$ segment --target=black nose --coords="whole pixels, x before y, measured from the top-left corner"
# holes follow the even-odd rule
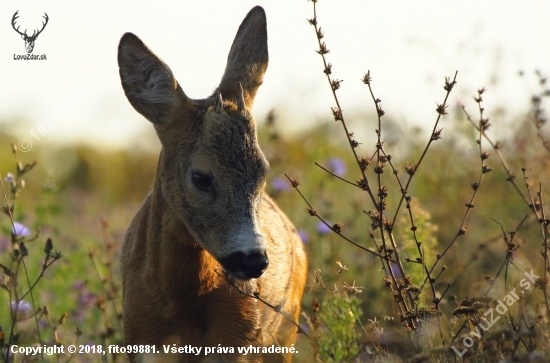
[[[269,261],[266,254],[256,253],[251,253],[253,254],[246,255],[241,262],[241,266],[245,274],[250,278],[257,278],[261,276],[267,268]]]
[[[259,278],[265,271],[268,266],[269,262],[268,258],[265,252],[252,252],[245,255],[243,252],[235,252],[224,258],[219,260],[223,267],[238,278],[244,279]]]

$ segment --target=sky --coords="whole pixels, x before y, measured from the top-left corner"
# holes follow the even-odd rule
[[[312,3],[305,0],[254,0],[152,1],[83,2],[46,0],[38,2],[3,1],[0,10],[0,128],[6,128],[31,141],[63,144],[75,142],[86,142],[105,147],[140,147],[144,134],[154,132],[150,123],[134,111],[126,99],[120,85],[117,62],[117,44],[123,33],[134,32],[161,58],[168,64],[187,95],[193,98],[206,98],[216,88],[223,73],[228,52],[240,23],[254,5],[263,5],[267,15],[270,62],[263,84],[258,92],[253,111],[259,123],[274,108],[284,133],[291,134],[312,126],[322,118],[330,117],[330,108],[334,102],[324,74],[314,32],[306,20],[312,17]],[[458,87],[449,100],[451,104],[464,103],[473,110],[475,106],[470,98],[481,85],[488,88],[485,105],[488,115],[501,106],[512,114],[524,111],[531,93],[536,91],[535,68],[550,75],[550,1],[414,1],[318,0],[318,21],[324,32],[334,77],[345,80],[338,92],[343,109],[351,114],[372,114],[373,106],[366,87],[360,80],[369,69],[372,75],[375,95],[380,98],[387,117],[428,128],[434,123],[436,102],[441,103],[444,97],[443,78],[458,72]],[[14,56],[26,54],[24,42],[11,26],[11,19],[18,10],[20,30],[40,28],[46,12],[50,20],[36,41],[33,55],[47,55],[47,61],[14,60]],[[366,130],[374,130],[374,120],[361,120]],[[519,70],[525,71],[528,77],[518,77]]]

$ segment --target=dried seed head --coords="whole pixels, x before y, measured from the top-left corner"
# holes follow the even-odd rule
[[[482,160],[485,160],[489,158],[492,154],[492,152],[484,150],[483,150],[480,156]]]
[[[370,84],[372,80],[371,76],[370,75],[370,71],[369,71],[364,75],[362,80],[364,84],[370,85]]]
[[[370,159],[369,157],[361,156],[359,158],[359,165],[362,171],[365,171],[370,163]]]
[[[489,120],[490,120],[489,118],[485,118],[480,120],[480,124],[483,130],[488,130],[490,128],[491,124]]]
[[[332,226],[332,230],[337,233],[341,233],[343,229],[344,225],[340,223],[337,223]]]
[[[336,263],[339,267],[339,269],[338,274],[342,274],[342,272],[348,270],[347,266],[343,265],[340,261],[336,261]]]
[[[433,141],[434,141],[438,140],[442,138],[441,135],[443,129],[441,128],[433,132],[431,139]]]
[[[318,39],[322,39],[324,37],[324,33],[322,31],[320,27],[317,29],[317,33],[316,31]]]
[[[314,208],[308,207],[306,210],[309,215],[312,216],[317,216],[317,214],[316,210],[312,209]]]
[[[405,170],[410,176],[414,175],[416,172],[416,166],[413,162],[407,161],[406,163]]]
[[[287,179],[289,179],[290,183],[293,188],[297,188],[300,184],[300,182],[298,178],[293,176],[291,176]]]
[[[19,247],[22,257],[25,257],[29,255],[29,251],[24,242],[20,242],[19,245]]]
[[[455,81],[450,81],[450,77],[445,77],[445,79],[444,90],[448,92],[452,91],[453,87],[455,86],[457,82]]]
[[[393,222],[385,218],[384,217],[384,222],[383,220],[385,230],[391,233],[393,230]]]
[[[44,251],[47,256],[49,256],[53,248],[53,243],[50,237],[46,240],[45,247]]]
[[[317,21],[316,18],[311,18],[313,19],[308,19],[309,24],[315,26],[317,25]]]
[[[340,87],[341,82],[343,82],[343,80],[333,79],[331,82],[331,86],[334,91],[338,90]]]
[[[322,44],[321,42],[320,49],[317,51],[316,51],[318,54],[323,55],[328,54],[330,52],[327,47],[325,42],[323,42]]]
[[[388,190],[390,190],[385,185],[380,188],[379,189],[378,196],[382,198],[386,198],[388,195]]]
[[[331,107],[331,110],[335,121],[342,121],[343,119],[343,117],[342,110],[336,107]]]
[[[61,316],[58,321],[59,325],[63,325],[66,321],[66,319],[68,315],[65,311]]]
[[[377,162],[377,164],[375,168],[374,169],[375,173],[380,174],[382,174],[384,171],[385,163],[381,162]]]
[[[369,184],[367,180],[363,177],[360,177],[355,180],[358,186],[362,189],[366,191],[370,190],[369,189]]]
[[[363,287],[356,286],[355,281],[354,281],[352,285],[350,285],[345,282],[344,283],[344,288],[345,288],[351,293],[357,294],[362,292]]]
[[[443,104],[437,104],[436,112],[441,115],[445,115],[447,114],[446,110],[448,106],[449,105]]]
[[[323,71],[326,75],[330,75],[332,72],[332,64],[330,63],[329,62]]]
[[[486,165],[483,165],[482,169],[482,173],[485,174],[486,174],[490,172],[494,170],[493,169]]]

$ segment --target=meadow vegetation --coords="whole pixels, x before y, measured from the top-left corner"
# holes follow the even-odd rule
[[[322,105],[329,116],[304,133],[283,138],[275,109],[259,122],[260,144],[271,165],[267,189],[295,224],[307,249],[310,269],[301,317],[295,362],[545,362],[550,360],[549,239],[550,211],[547,207],[550,169],[550,136],[544,106],[550,96],[550,88],[543,73],[537,72],[520,75],[537,81],[540,89],[534,94],[517,94],[525,99],[525,113],[504,115],[497,125],[490,121],[492,110],[484,109],[483,98],[489,91],[480,86],[467,106],[450,106],[460,73],[441,78],[441,99],[436,103],[430,132],[391,120],[392,110],[383,109],[374,81],[376,70],[364,70],[365,94],[373,100],[365,105],[365,114],[347,116],[337,91],[343,84],[336,77],[338,65],[332,66],[316,14],[309,20],[318,42],[320,77],[327,77],[327,91],[334,94],[334,105]],[[25,361],[23,356],[12,357],[8,345],[73,344],[101,345],[122,344],[121,295],[118,254],[124,232],[153,182],[158,153],[125,150],[107,151],[80,145],[59,148],[44,141],[25,154],[14,145],[20,137],[3,128],[0,132],[1,215],[0,222],[0,345],[3,349],[0,362]],[[125,362],[125,355],[96,355],[91,348],[89,353],[38,357],[44,361]],[[361,128],[373,132],[373,144],[357,140],[353,131]],[[391,133],[399,135],[398,142],[384,143]]]

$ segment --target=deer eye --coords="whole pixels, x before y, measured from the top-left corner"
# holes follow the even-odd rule
[[[192,175],[192,179],[193,183],[196,187],[202,191],[210,191],[212,187],[212,178],[203,174],[196,172],[195,171]]]

